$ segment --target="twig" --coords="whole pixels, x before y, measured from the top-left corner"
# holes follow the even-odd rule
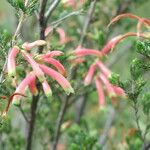
[[[52,146],[52,150],[56,150],[59,138],[61,125],[63,121],[64,116],[67,109],[67,106],[69,99],[70,96],[67,96],[65,100],[64,98],[64,100],[59,113],[58,116],[58,118],[56,122],[56,127],[54,137],[53,145]]]
[[[73,16],[81,15],[83,12],[82,8],[81,10],[76,11],[72,12],[61,18],[51,23],[51,26],[56,27],[60,24],[65,20]]]
[[[21,103],[18,107],[22,115],[26,121],[28,124],[29,122],[28,118],[22,108]]]
[[[35,125],[36,115],[37,106],[39,99],[39,95],[37,96],[33,96],[32,100],[31,109],[30,107],[31,114],[31,118],[29,122],[29,127],[27,141],[27,145],[26,150],[31,150],[32,148],[32,139]]]
[[[47,22],[50,17],[55,9],[57,7],[61,0],[54,0],[52,4],[50,6],[48,10],[45,15],[46,21]]]
[[[89,8],[89,9],[87,13],[87,14],[83,28],[80,40],[79,45],[82,45],[84,41],[86,34],[88,28],[92,17],[93,13],[94,12],[97,0],[93,0],[90,5]]]
[[[108,117],[106,123],[105,123],[103,132],[100,137],[98,141],[98,142],[101,147],[101,149],[104,145],[106,141],[111,127],[114,121],[116,114],[115,109],[112,107],[109,114],[108,113]]]

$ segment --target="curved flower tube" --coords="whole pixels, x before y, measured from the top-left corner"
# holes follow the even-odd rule
[[[110,97],[110,98],[115,97],[116,97],[116,94],[111,84],[108,80],[105,75],[101,73],[99,76],[100,80],[102,81],[105,86],[107,90],[107,92]]]
[[[60,56],[64,54],[63,52],[59,51],[51,51],[45,54],[41,54],[40,57],[43,58],[47,58],[51,57]]]
[[[100,77],[96,77],[96,78],[95,82],[98,95],[98,99],[100,107],[103,107],[105,104],[105,96],[102,86],[101,82],[99,78]]]
[[[46,80],[43,72],[40,68],[38,64],[34,61],[30,55],[31,54],[26,53],[25,51],[21,51],[23,54],[25,58],[31,65],[33,69],[34,74],[37,76],[41,83],[42,82]]]
[[[78,46],[74,52],[72,53],[75,55],[79,57],[89,55],[93,55],[98,57],[102,57],[102,53],[100,51],[93,49],[82,48],[81,46]]]
[[[149,38],[145,35],[147,34],[140,34],[132,32],[128,32],[128,33],[121,35],[117,36],[112,39],[102,48],[101,52],[103,56],[107,54],[120,42],[127,37],[132,36],[137,36],[145,38]]]
[[[25,90],[30,83],[32,82],[35,77],[32,73],[31,73],[27,75],[21,82],[16,89],[15,93],[21,93],[23,96],[25,94]],[[17,105],[19,104],[19,99],[20,101],[21,96],[17,95],[15,96],[14,96],[12,100],[12,104]]]
[[[65,76],[66,75],[66,71],[64,67],[58,60],[51,58],[45,58],[41,60],[43,60],[43,61],[48,63],[52,65],[56,68],[57,68],[57,69],[61,74]]]
[[[107,78],[109,78],[110,74],[111,76],[111,72],[101,61],[97,61],[96,64]]]
[[[48,67],[44,65],[39,65],[40,67],[43,71],[45,73],[58,82],[66,92],[67,94],[74,93],[74,91],[70,84],[67,80],[67,79],[63,77],[65,76],[63,76],[59,73],[53,69]]]
[[[96,68],[96,64],[92,64],[89,69],[87,74],[84,80],[84,82],[85,86],[89,85],[92,81],[94,73]]]
[[[19,52],[19,47],[15,46],[11,49],[11,50],[9,54],[8,55],[7,68],[8,74],[10,77],[14,77],[16,74],[16,64],[15,60],[17,55]]]
[[[43,46],[46,45],[46,41],[42,40],[39,40],[35,41],[31,43],[25,42],[22,46],[22,48],[26,50],[30,50],[35,47],[39,46]]]
[[[6,116],[10,105],[13,99],[13,97],[19,95],[20,96],[27,97],[21,93],[15,93],[13,94],[9,97],[8,102],[2,114],[2,117],[5,117]]]

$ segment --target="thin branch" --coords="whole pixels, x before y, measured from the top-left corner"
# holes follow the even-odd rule
[[[89,9],[85,18],[86,18],[85,21],[82,32],[80,40],[79,45],[82,45],[84,41],[86,34],[87,31],[91,20],[92,16],[94,12],[97,0],[93,0],[90,5],[89,8]]]
[[[83,10],[82,9],[77,11],[72,12],[61,18],[51,23],[51,26],[55,27],[54,28],[58,26],[60,24],[65,20],[73,16],[82,15],[83,14]]]
[[[59,113],[58,116],[58,118],[56,122],[56,127],[54,137],[53,145],[52,146],[52,150],[56,150],[59,138],[60,134],[60,132],[61,124],[62,124],[65,113],[66,112],[69,99],[70,96],[67,96],[65,100],[64,98],[64,100]]]
[[[26,150],[31,150],[32,149],[32,145],[33,135],[35,125],[36,115],[37,106],[39,99],[39,95],[37,96],[33,96],[32,100],[31,109],[30,107],[31,114],[31,118],[29,122],[29,127],[27,141],[27,145]]]
[[[18,108],[20,111],[26,122],[29,123],[28,117],[26,115],[22,108],[21,103],[18,107]]]
[[[114,108],[112,107],[108,115],[108,117],[104,126],[104,128],[103,132],[100,137],[98,141],[99,144],[101,148],[104,146],[106,141],[111,127],[113,123],[116,116],[116,113]]]
[[[61,1],[62,0],[54,0],[52,4],[50,6],[48,10],[45,15],[46,21],[47,22],[50,17],[55,9]]]

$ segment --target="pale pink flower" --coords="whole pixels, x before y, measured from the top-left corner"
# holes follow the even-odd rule
[[[100,61],[97,61],[96,64],[107,78],[111,75],[111,71]]]
[[[120,42],[124,39],[130,36],[138,36],[142,37],[147,38],[147,35],[145,34],[140,34],[132,32],[128,32],[128,33],[121,35],[117,36],[112,39],[102,48],[101,52],[103,56],[107,54]]]
[[[45,73],[58,82],[66,92],[67,94],[74,93],[74,91],[70,84],[67,80],[66,78],[56,71],[55,70],[44,65],[39,65],[40,67],[43,71]]]
[[[57,60],[53,58],[45,58],[41,60],[43,60],[43,61],[48,63],[52,65],[56,68],[57,68],[57,69],[61,74],[65,76],[66,74],[66,72],[64,66]]]
[[[42,40],[38,40],[36,41],[35,41],[31,43],[25,42],[22,46],[22,48],[26,50],[30,50],[35,47],[42,46],[46,45],[46,41]]]
[[[46,80],[42,83],[43,90],[45,94],[47,97],[51,97],[52,95],[52,91],[50,87],[50,86]]]
[[[117,95],[117,96],[121,96],[126,97],[126,95],[123,89],[117,86],[112,85],[112,86],[114,90]]]
[[[102,81],[105,86],[107,90],[108,95],[112,98],[112,97],[116,97],[116,94],[111,84],[105,75],[101,73],[99,76],[100,80]]]
[[[26,89],[33,80],[35,77],[32,73],[31,73],[27,75],[21,82],[16,89],[17,90],[13,93],[19,93],[23,95],[25,94],[25,91]],[[12,104],[17,105],[19,104],[19,101],[21,97],[20,95],[15,95],[17,96],[14,96],[12,100]]]
[[[96,77],[96,78],[95,82],[98,95],[99,106],[100,105],[102,108],[105,104],[105,96],[101,82],[99,78],[100,77]]]
[[[150,20],[148,19],[139,17],[130,13],[123,13],[125,14],[121,14],[112,19],[108,26],[108,27],[112,24],[118,21],[123,18],[130,18],[135,19],[139,21],[143,21],[144,24],[150,26]]]
[[[84,80],[84,84],[87,85],[89,85],[92,81],[94,73],[96,68],[96,64],[92,64],[89,69],[87,74]]]
[[[15,77],[16,73],[16,60],[15,60],[17,55],[19,52],[19,47],[15,46],[11,49],[11,50],[9,54],[8,55],[7,67],[8,75],[12,77]]]
[[[74,54],[79,57],[89,55],[93,55],[98,57],[102,57],[102,53],[100,51],[93,49],[84,48],[80,46],[78,46],[74,52],[73,50],[73,54]]]
[[[62,44],[64,44],[72,40],[71,39],[71,38],[66,37],[65,31],[61,28],[57,28],[56,31],[58,32],[60,39],[59,43]]]
[[[29,62],[33,69],[34,74],[37,76],[41,83],[42,82],[46,80],[43,72],[40,68],[38,64],[39,63],[36,63],[30,55],[31,54],[26,53],[25,51],[21,51],[23,54],[26,60]]]
[[[43,58],[47,58],[51,57],[60,56],[64,54],[63,52],[59,51],[55,51],[57,50],[53,51],[49,51],[49,52],[45,54],[41,54],[40,57]]]

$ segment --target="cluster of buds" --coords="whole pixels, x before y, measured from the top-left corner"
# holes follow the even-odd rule
[[[18,104],[20,99],[22,95],[25,95],[25,88],[26,90],[27,86],[33,95],[37,95],[38,94],[38,90],[36,86],[36,79],[38,79],[42,85],[44,93],[48,97],[52,95],[51,87],[50,86],[46,79],[45,75],[47,75],[51,77],[52,79],[56,80],[61,87],[65,90],[67,94],[73,93],[74,91],[69,82],[65,77],[66,76],[66,72],[64,66],[57,60],[53,57],[63,55],[63,52],[59,51],[50,51],[44,54],[40,54],[33,56],[33,54],[31,52],[32,49],[38,46],[42,46],[46,45],[46,42],[42,40],[37,40],[37,41],[30,43],[27,42],[23,44],[21,48],[14,46],[11,50],[8,56],[8,60],[7,65],[8,76],[12,77],[13,79],[16,75],[16,58],[18,54],[22,54],[22,55],[27,62],[28,62],[32,69],[33,70],[28,71],[27,75],[26,76],[17,87],[15,92],[13,93],[20,93],[20,95],[14,95],[12,99],[12,103],[14,104]],[[49,65],[50,64],[53,68],[47,65]]]
[[[105,104],[105,99],[104,88],[106,89],[107,93],[112,100],[118,96],[125,96],[124,90],[119,87],[112,85],[109,81],[109,77],[111,76],[111,72],[100,60],[113,50],[114,47],[118,44],[124,39],[130,36],[135,36],[139,37],[148,38],[150,37],[149,33],[141,33],[141,28],[143,24],[147,27],[149,27],[150,25],[150,20],[149,20],[145,18],[141,18],[137,16],[130,14],[123,14],[116,17],[112,20],[108,26],[122,18],[127,17],[133,18],[138,20],[137,28],[137,32],[136,33],[132,32],[128,32],[128,33],[117,36],[113,38],[109,41],[106,44],[102,49],[101,51],[93,49],[88,49],[81,46],[78,46],[73,53],[76,56],[75,63],[80,63],[85,61],[86,60],[81,57],[89,55],[96,56],[98,60],[90,66],[90,67],[85,78],[84,83],[85,85],[89,85],[92,81],[94,79],[96,86],[97,91],[99,99],[99,103],[101,107],[102,106]],[[101,69],[99,73],[95,72],[97,68]]]

